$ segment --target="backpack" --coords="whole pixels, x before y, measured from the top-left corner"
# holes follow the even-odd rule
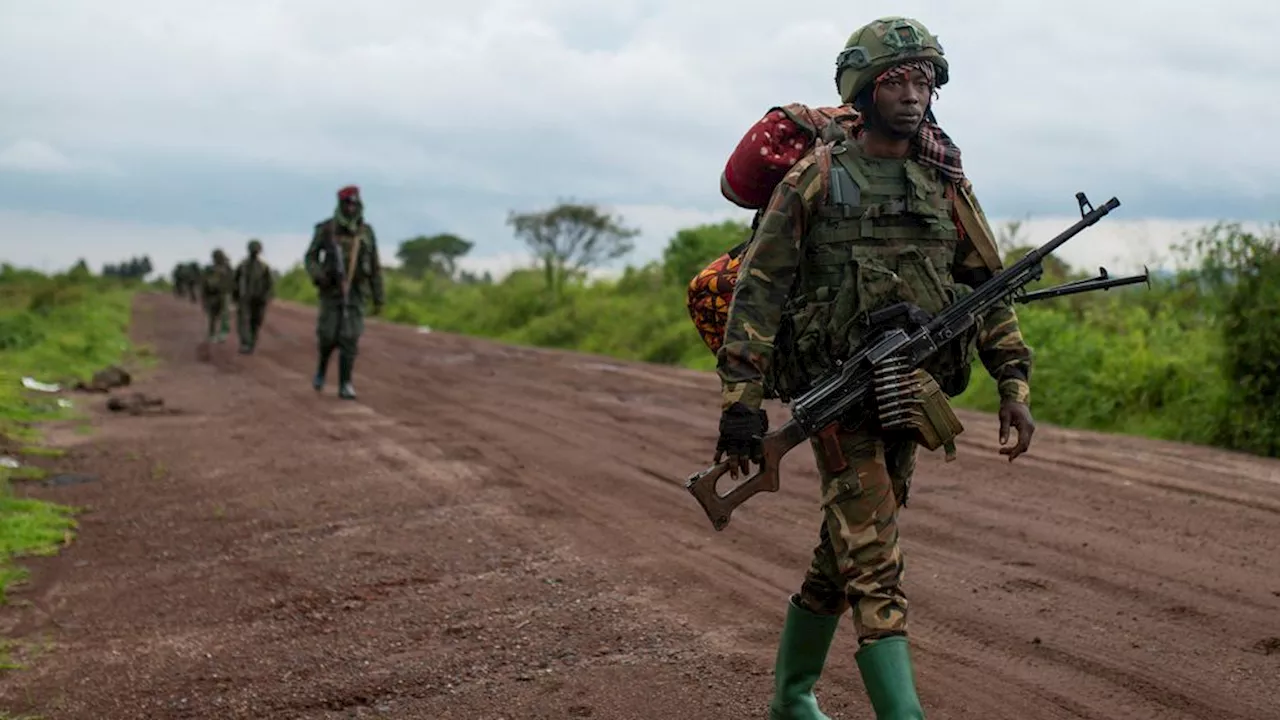
[[[721,192],[724,197],[739,207],[756,210],[751,236],[704,267],[690,282],[687,289],[687,310],[703,341],[713,353],[717,353],[723,342],[728,310],[732,299],[742,256],[750,244],[763,212],[776,186],[793,166],[810,150],[819,138],[829,142],[839,138],[853,123],[858,114],[849,107],[810,108],[799,103],[773,108],[744,135],[728,160],[721,177]]]

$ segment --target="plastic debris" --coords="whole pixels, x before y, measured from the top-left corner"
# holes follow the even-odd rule
[[[53,393],[59,392],[61,389],[60,385],[40,382],[30,377],[22,377],[22,385],[28,389],[42,392]]]

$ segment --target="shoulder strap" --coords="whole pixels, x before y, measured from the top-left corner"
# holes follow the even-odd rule
[[[955,184],[954,203],[956,215],[965,233],[989,270],[996,273],[1004,268],[993,233],[980,212],[976,199],[972,194],[967,183]]]
[[[359,256],[362,240],[365,234],[365,228],[363,222],[353,238],[351,250],[347,259],[347,271],[344,278],[344,293],[349,292],[353,280],[356,263],[356,258]]]

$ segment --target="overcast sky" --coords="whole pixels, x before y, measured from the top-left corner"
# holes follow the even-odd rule
[[[1188,229],[1220,219],[1255,222],[1280,219],[1280,146],[1268,137],[1280,126],[1280,55],[1274,48],[1280,4],[1250,0],[1171,4],[1149,0],[902,2],[810,0],[786,12],[776,0],[468,0],[347,0],[0,0],[0,184],[0,260],[55,270],[85,256],[93,265],[147,252],[160,269],[221,247],[240,257],[250,235],[263,239],[268,259],[284,267],[299,259],[314,224],[331,213],[337,187],[358,183],[386,257],[402,238],[449,231],[477,242],[471,267],[504,270],[527,255],[504,222],[509,210],[538,210],[566,197],[605,204],[643,231],[633,263],[656,258],[675,229],[744,214],[719,196],[718,177],[727,156],[745,130],[771,106],[793,102],[835,105],[834,58],[853,29],[883,14],[911,14],[940,36],[953,70],[935,108],[941,124],[962,148],[968,172],[992,220],[1030,217],[1031,239],[1042,241],[1074,218],[1073,193],[1083,189],[1097,205],[1115,194],[1123,207],[1060,253],[1069,262],[1122,269],[1155,261]]]

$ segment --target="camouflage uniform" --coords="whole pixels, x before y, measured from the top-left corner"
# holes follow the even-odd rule
[[[384,301],[382,269],[373,228],[365,222],[358,187],[349,186],[339,190],[337,207],[332,217],[316,224],[312,241],[305,255],[305,266],[318,291],[319,311],[317,320],[318,364],[312,386],[319,392],[323,387],[330,357],[335,349],[339,352],[339,396],[345,399],[356,398],[352,380],[359,339],[363,331],[364,303],[367,291],[372,301],[374,315],[380,313]]]
[[[259,332],[265,316],[265,311],[273,292],[273,277],[270,267],[259,258],[263,246],[257,239],[249,241],[247,248],[250,255],[236,267],[234,274],[235,288],[233,292],[233,299],[237,304],[237,333],[240,339],[240,353],[245,354],[253,353]]]
[[[175,297],[182,298],[186,296],[187,290],[187,285],[186,268],[185,264],[179,264],[174,267],[172,274],[173,293]]]
[[[202,274],[201,290],[203,307],[207,320],[207,339],[213,342],[220,343],[224,342],[229,332],[229,298],[234,289],[233,271],[226,254],[219,248],[212,253],[213,264],[205,268]]]
[[[789,400],[832,371],[864,341],[859,315],[905,299],[934,313],[992,275],[990,257],[995,245],[981,246],[955,221],[955,204],[968,201],[989,236],[989,229],[959,165],[959,151],[933,121],[929,112],[913,145],[913,156],[901,159],[874,158],[861,151],[857,136],[817,146],[798,161],[775,190],[742,262],[718,363],[726,411],[737,403],[756,410],[766,396]],[[912,437],[885,433],[874,418],[851,427],[841,426],[832,444],[811,440],[821,477],[821,505],[824,515],[812,561],[797,595],[792,596],[778,652],[775,695],[769,713],[774,720],[822,719],[813,692],[840,616],[850,608],[859,641],[858,664],[878,718],[922,718],[906,643],[908,604],[902,585],[904,570],[897,519],[915,467],[916,443]],[[917,68],[937,87],[946,82],[948,69],[936,40],[918,21],[885,17],[853,33],[838,63],[837,84],[844,102],[864,107],[878,84]],[[1023,341],[1013,308],[1005,304],[988,313],[973,336],[963,339],[925,368],[951,396],[966,386],[971,352],[975,350],[1007,403],[1028,403],[1031,351]],[[846,467],[833,461],[837,445]]]
[[[190,300],[193,304],[199,301],[201,290],[200,286],[201,270],[198,262],[189,262],[184,265],[187,280],[186,284],[188,296]]]

